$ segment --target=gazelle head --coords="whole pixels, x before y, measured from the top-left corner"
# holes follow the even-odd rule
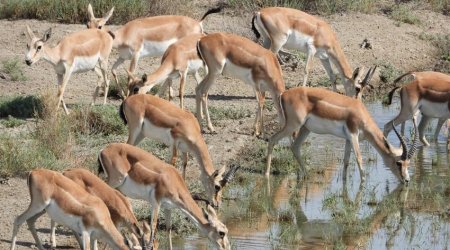
[[[100,29],[104,28],[104,27],[109,19],[110,19],[113,13],[114,9],[114,7],[111,8],[111,9],[104,17],[100,18],[96,18],[94,15],[92,6],[89,3],[88,8],[88,17],[89,19],[87,23],[87,28],[90,29]]]
[[[410,180],[408,169],[410,164],[410,160],[413,156],[417,148],[419,141],[419,132],[417,127],[415,118],[413,118],[413,123],[415,131],[414,134],[414,138],[413,143],[408,152],[407,146],[404,139],[398,132],[395,127],[394,123],[392,124],[395,133],[399,139],[401,144],[402,149],[402,153],[400,157],[396,157],[392,162],[387,163],[391,168],[395,174],[403,183],[408,184]]]
[[[377,68],[377,66],[376,66],[372,68],[371,69],[370,67],[366,74],[366,75],[362,81],[361,80],[362,73],[360,76],[356,78],[355,79],[354,83],[355,89],[355,98],[361,100],[362,98],[363,93],[365,89],[372,89],[373,87],[373,85],[369,84],[369,83],[373,76]],[[361,73],[363,71],[362,69]]]
[[[27,24],[26,29],[26,35],[28,40],[27,45],[27,49],[25,61],[27,65],[31,66],[34,63],[38,61],[43,57],[44,53],[44,51],[43,53],[45,43],[47,42],[51,35],[51,28],[50,28],[46,31],[45,32],[42,38],[37,38],[34,34],[33,32]]]
[[[127,97],[131,95],[138,94],[146,94],[139,91],[146,83],[147,81],[147,74],[142,74],[144,75],[140,78],[137,77],[127,70],[128,78],[128,86]]]
[[[213,179],[213,180],[208,182],[212,184],[207,186],[209,186],[207,192],[209,196],[209,197],[213,197],[212,204],[217,207],[220,206],[222,199],[222,195],[223,189],[226,185],[229,182],[233,179],[236,172],[240,167],[239,165],[232,165],[229,170],[225,174],[226,166],[221,167],[223,168],[218,169],[209,177]]]
[[[366,74],[364,78],[363,77],[363,76],[365,69],[364,67],[359,68],[359,67],[355,69],[352,75],[352,79],[347,79],[345,80],[347,83],[343,85],[346,86],[346,95],[353,96],[358,99],[359,98],[360,100],[364,89],[368,87],[374,87],[368,83],[370,82],[370,81],[373,76],[373,75],[376,70],[377,66],[374,67],[369,69]],[[347,86],[352,86],[351,89],[347,89],[349,87]]]
[[[226,226],[220,221],[214,209],[209,205],[207,205],[207,209],[203,209],[203,212],[204,216],[208,222],[206,226],[206,231],[204,232],[207,236],[214,244],[217,249],[231,249],[230,243],[228,239],[228,230]]]

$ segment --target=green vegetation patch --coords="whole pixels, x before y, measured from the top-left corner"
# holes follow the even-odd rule
[[[1,124],[8,128],[12,128],[20,126],[26,123],[25,122],[25,121],[21,119],[18,119],[12,116],[8,116],[7,119],[1,120]]]
[[[24,74],[22,67],[22,62],[21,64],[18,58],[13,58],[15,59],[11,59],[2,61],[2,71],[7,74],[8,74],[11,80],[14,81],[23,81],[27,80],[27,78]]]
[[[166,0],[129,0],[125,1],[121,0],[68,0],[64,1],[58,0],[5,0],[0,2],[0,18],[17,19],[34,19],[54,21],[65,23],[86,23],[87,19],[87,5],[91,3],[96,17],[101,17],[106,13],[114,6],[115,7],[114,14],[108,23],[115,24],[123,24],[139,17],[168,14],[176,14],[181,10],[186,10],[190,4],[186,4],[184,0],[164,1]]]
[[[233,107],[228,107],[222,106],[218,107],[214,106],[210,106],[209,108],[209,112],[212,120],[237,120],[245,118],[250,117],[253,112],[253,111],[250,110],[245,108]]]

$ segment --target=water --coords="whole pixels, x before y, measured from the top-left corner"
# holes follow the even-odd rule
[[[408,187],[404,187],[384,164],[377,152],[366,142],[360,142],[364,165],[367,173],[366,184],[361,187],[359,173],[353,153],[348,171],[347,185],[344,185],[342,176],[344,140],[330,136],[312,134],[307,138],[311,143],[310,149],[311,160],[308,167],[325,169],[325,171],[314,173],[306,180],[297,180],[296,175],[273,176],[268,180],[260,174],[240,173],[241,185],[233,184],[227,190],[225,196],[233,199],[225,201],[220,209],[220,217],[227,226],[233,249],[318,249],[338,247],[372,249],[450,249],[450,197],[449,156],[446,145],[446,137],[441,133],[438,144],[432,142],[430,147],[420,147],[409,169],[412,183]],[[376,102],[367,106],[380,128],[397,114],[399,107],[394,105],[387,109]],[[188,249],[207,249],[211,247],[206,238],[195,235],[182,239],[174,239],[174,247]],[[392,145],[400,146],[393,130],[387,138]],[[431,130],[426,131],[431,136],[434,132],[435,120]],[[408,123],[406,129],[407,138],[412,125]]]

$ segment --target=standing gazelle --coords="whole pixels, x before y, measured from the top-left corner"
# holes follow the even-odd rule
[[[143,242],[143,233],[138,226],[138,222],[133,212],[131,204],[125,196],[105,183],[104,181],[86,169],[80,168],[75,168],[64,171],[63,175],[73,181],[89,193],[101,199],[107,207],[110,213],[112,221],[118,229],[125,227],[132,231],[131,238],[134,249],[142,249],[141,245]],[[55,249],[56,245],[55,234],[56,224],[52,220],[51,235],[52,245]],[[137,237],[141,238],[140,243]]]
[[[332,82],[334,91],[336,91],[336,78],[331,65],[335,65],[343,81],[346,95],[351,96],[355,96],[355,87],[358,87],[358,82],[348,62],[333,30],[327,22],[299,10],[279,7],[270,7],[262,9],[255,14],[252,20],[252,28],[257,38],[263,36],[263,46],[278,55],[278,53],[282,47],[289,49],[296,49],[307,53],[307,59],[305,69],[305,75],[303,81],[303,87],[307,82],[313,57],[318,56]]]
[[[172,248],[171,235],[171,209],[178,208],[200,229],[200,233],[208,237],[214,244],[217,249],[230,249],[230,244],[227,236],[228,232],[227,228],[218,218],[213,208],[208,205],[208,210],[202,210],[193,199],[191,194],[188,190],[185,183],[178,170],[149,153],[141,149],[127,144],[119,143],[115,143],[108,146],[100,152],[99,157],[100,168],[99,172],[103,169],[107,176],[107,183],[117,189],[130,198],[141,199],[150,202],[152,209],[150,247],[151,249],[156,233],[156,228],[159,211],[161,206],[167,208],[166,214],[166,226],[169,230],[169,241],[170,249]],[[232,173],[224,177],[224,182],[229,181],[233,177]]]
[[[163,82],[165,82],[159,91],[159,95],[164,94],[164,92],[167,88],[167,86],[171,87],[172,80],[176,78],[180,78],[179,90],[180,106],[183,110],[184,106],[184,87],[186,80],[188,74],[193,74],[198,85],[200,83],[201,79],[198,72],[201,68],[205,68],[204,62],[202,60],[198,55],[196,47],[199,39],[205,35],[200,34],[193,35],[190,35],[183,38],[173,44],[167,49],[162,58],[160,67],[153,73],[143,79],[134,78],[129,74],[128,95],[130,95],[139,93],[144,94],[151,90],[152,87]]]
[[[38,249],[42,250],[44,249],[37,234],[35,226],[35,221],[46,212],[52,220],[63,225],[68,227],[77,234],[82,236],[82,244],[81,249],[90,249],[94,241],[89,240],[92,238],[102,239],[115,249],[128,250],[123,237],[114,225],[111,219],[108,209],[102,200],[95,196],[90,194],[77,184],[68,178],[59,173],[50,170],[42,169],[38,169],[30,172],[27,181],[31,198],[30,204],[27,210],[16,218],[14,222],[11,250],[15,250],[18,230],[21,224],[26,221],[37,245]]]
[[[207,102],[208,92],[209,88],[213,85],[220,74],[236,77],[253,87],[256,93],[256,98],[258,102],[256,119],[254,125],[255,129],[254,134],[258,135],[263,132],[263,110],[265,99],[265,91],[270,91],[274,104],[278,112],[279,123],[283,123],[282,113],[280,106],[280,95],[285,90],[285,86],[280,66],[275,55],[268,50],[256,44],[249,39],[232,34],[222,33],[214,33],[201,38],[198,42],[197,48],[200,55],[208,69],[208,73],[202,81],[196,88],[196,115],[200,122],[204,111],[208,128],[213,133],[214,129],[210,119]]]
[[[113,32],[115,37],[114,42],[114,47],[119,49],[119,57],[112,66],[112,73],[117,84],[118,81],[116,69],[126,60],[131,60],[130,66],[128,70],[133,74],[140,58],[145,57],[153,57],[163,55],[166,50],[169,46],[187,35],[198,34],[203,34],[203,30],[202,21],[210,14],[219,12],[223,9],[223,5],[218,7],[210,9],[204,14],[200,20],[195,20],[189,17],[168,15],[169,16],[158,16],[136,19],[129,22],[124,25],[117,30]],[[103,27],[101,24],[106,22],[101,18],[95,18],[92,12],[92,8],[90,8],[88,27],[101,29]]]
[[[407,120],[412,118],[419,110],[422,114],[422,118],[419,125],[419,135],[420,139],[424,145],[429,146],[429,144],[425,137],[425,129],[428,123],[431,118],[440,118],[436,128],[435,137],[436,140],[442,126],[450,117],[450,76],[442,73],[428,71],[430,72],[409,72],[398,77],[393,83],[396,83],[406,76],[412,76],[413,80],[406,85],[402,87],[397,87],[391,90],[389,94],[389,99],[388,104],[391,104],[393,95],[396,90],[400,88],[401,106],[400,113],[391,121],[384,126],[384,133],[386,137],[392,128],[392,121],[396,124],[403,123]],[[402,125],[402,133],[404,127]]]
[[[97,85],[93,95],[93,99],[92,104],[94,104],[100,88],[103,82],[104,90],[104,99],[103,104],[106,104],[109,82],[107,75],[108,61],[113,43],[112,35],[104,31],[92,29],[88,30],[84,30],[72,33],[66,36],[54,47],[48,46],[47,42],[51,35],[51,29],[47,29],[42,38],[37,38],[28,26],[26,33],[28,40],[26,57],[25,61],[29,66],[42,59],[46,60],[53,65],[57,75],[59,87],[58,96],[58,109],[61,103],[67,115],[69,113],[63,98],[64,92],[67,84],[72,74],[85,71],[94,70],[98,76]]]
[[[393,172],[396,176],[404,182],[408,183],[410,179],[408,171],[409,162],[415,151],[418,140],[417,129],[412,149],[408,152],[403,138],[397,133],[402,145],[402,149],[396,148],[390,145],[364,105],[360,100],[341,95],[337,93],[323,89],[304,87],[299,87],[290,89],[282,94],[281,102],[286,120],[283,128],[269,139],[267,161],[266,176],[270,175],[270,168],[273,148],[279,140],[298,131],[298,135],[292,145],[292,150],[304,173],[306,173],[306,169],[300,158],[301,146],[311,131],[320,134],[329,134],[346,139],[344,161],[344,173],[345,175],[349,161],[351,150],[355,153],[357,162],[360,172],[361,181],[365,180],[364,170],[362,162],[362,157],[359,148],[359,138],[368,140],[371,145],[375,148],[382,157],[385,163]]]
[[[167,145],[172,148],[171,164],[175,166],[178,148],[183,152],[183,177],[185,177],[185,171],[188,159],[188,153],[192,153],[200,165],[201,179],[209,199],[212,204],[219,206],[221,202],[221,197],[222,191],[225,185],[224,176],[231,172],[235,172],[238,169],[230,169],[225,175],[226,166],[216,170],[215,169],[206,144],[201,133],[200,127],[194,115],[187,111],[181,109],[174,104],[168,101],[155,96],[143,94],[129,96],[122,104],[120,110],[121,116],[128,125],[129,136],[127,143],[133,145],[137,145],[140,141],[146,137],[155,139]]]

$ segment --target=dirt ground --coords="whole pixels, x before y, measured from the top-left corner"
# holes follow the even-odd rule
[[[340,14],[324,17],[332,26],[336,32],[342,47],[352,67],[362,66],[366,67],[388,63],[403,72],[414,70],[432,70],[436,62],[436,50],[430,41],[418,39],[419,34],[450,34],[450,18],[433,12],[420,10],[414,12],[423,22],[419,25],[402,24],[398,26],[394,20],[379,14],[371,15],[354,13],[348,14]],[[53,28],[50,43],[54,44],[65,35],[85,28],[85,25],[65,25],[33,20],[22,20],[14,21],[0,20],[0,61],[18,58],[23,65],[23,69],[28,80],[19,82],[13,82],[0,78],[0,96],[38,94],[50,89],[56,93],[56,76],[51,64],[41,61],[30,67],[24,64],[26,46],[25,26],[29,25],[39,36],[48,28]],[[257,139],[251,135],[254,116],[237,121],[224,121],[216,123],[217,134],[204,134],[216,168],[237,157],[240,147]],[[0,184],[0,223],[0,249],[6,249],[10,247],[13,219],[25,210],[30,200],[25,179],[13,178],[5,184]],[[253,90],[242,82],[222,76],[210,91],[210,106],[227,106],[235,108],[246,108],[253,111],[256,107]],[[204,22],[205,31],[209,33],[221,31],[231,32],[252,38],[251,25],[251,12],[243,16],[233,15],[226,10],[225,13],[210,15]],[[94,72],[73,75],[66,88],[65,99],[67,104],[82,103],[90,103],[95,86],[96,76]],[[286,86],[291,87],[302,81],[304,62],[294,71],[289,68],[283,69]],[[22,225],[18,238],[18,249],[27,249],[35,243],[26,226]],[[159,64],[159,58],[144,58],[139,61],[138,76],[144,72],[151,73]],[[319,61],[315,58],[310,78],[313,83],[327,77],[325,71]],[[189,78],[186,91],[186,105],[191,110],[195,110],[194,101],[194,90],[195,84],[193,78]],[[49,238],[49,220],[44,217],[38,224],[41,239],[46,243]],[[65,234],[57,237],[58,245],[64,248],[78,248],[73,238]],[[372,45],[372,49],[361,49],[359,45],[366,37]],[[372,83],[377,86],[379,79],[377,71]],[[117,56],[115,50],[110,59],[111,66]],[[124,66],[118,69],[121,75],[125,75]],[[0,127],[3,133],[9,133],[4,127]],[[109,101],[117,105],[119,101]],[[118,26],[111,26],[112,31]],[[129,61],[122,65],[129,66]],[[274,118],[274,111],[269,115]],[[193,165],[191,169],[197,169]]]

